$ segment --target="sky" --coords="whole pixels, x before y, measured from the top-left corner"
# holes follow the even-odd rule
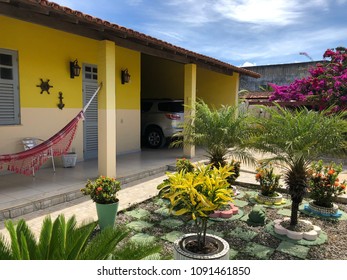
[[[236,66],[253,66],[313,61],[322,60],[325,50],[342,46],[347,47],[347,0],[183,0],[55,0],[53,2],[137,31],[191,51],[211,57]]]

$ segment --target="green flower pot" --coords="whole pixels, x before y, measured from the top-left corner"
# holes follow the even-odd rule
[[[101,230],[109,226],[111,226],[113,227],[115,223],[116,216],[118,209],[119,202],[115,202],[117,203],[107,204],[102,204],[96,203],[96,207],[98,219],[98,222]]]

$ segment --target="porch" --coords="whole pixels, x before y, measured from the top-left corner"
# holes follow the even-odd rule
[[[88,179],[96,178],[98,175],[98,159],[79,162],[72,168],[64,168],[59,158],[56,158],[56,170],[55,174],[50,166],[43,167],[37,172],[35,177],[9,173],[0,175],[0,221],[10,218],[14,218],[20,216],[66,202],[72,201],[82,197],[80,190],[85,184]],[[176,158],[182,157],[183,151],[178,148],[169,148],[165,147],[162,149],[152,149],[144,148],[139,152],[126,154],[117,156],[117,179],[121,182],[123,187],[127,187],[142,180],[148,180],[157,176],[162,176],[171,166],[175,164]],[[196,156],[192,161],[206,159],[204,151],[196,148]]]

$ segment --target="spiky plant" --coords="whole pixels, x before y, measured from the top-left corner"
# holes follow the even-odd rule
[[[257,136],[253,138],[250,145],[262,152],[268,153],[272,156],[266,160],[278,162],[284,169],[284,180],[292,200],[291,217],[291,225],[294,226],[298,223],[298,209],[307,191],[308,183],[308,170],[311,162],[323,156],[334,155],[342,151],[346,144],[347,122],[346,120],[347,112],[342,112],[331,114],[330,108],[319,112],[312,111],[305,108],[299,108],[292,110],[277,105],[273,107],[269,107],[261,106],[263,110],[268,111],[270,118],[258,118],[253,120],[254,126],[257,132]]]
[[[123,228],[114,228],[110,227],[96,233],[97,222],[89,222],[78,226],[74,215],[66,221],[64,215],[59,215],[53,223],[49,215],[44,219],[38,241],[23,218],[15,224],[12,220],[6,220],[5,225],[10,237],[10,241],[0,234],[0,259],[5,260],[93,260],[116,259],[126,259],[130,256],[134,259],[142,259],[147,258],[151,255],[159,252],[161,248],[157,245],[151,244],[134,244],[126,242],[129,232]]]
[[[195,113],[193,118],[185,121],[183,131],[174,135],[174,139],[178,139],[172,143],[172,146],[178,146],[184,144],[189,144],[199,146],[205,149],[208,155],[209,160],[212,165],[216,167],[223,166],[227,163],[226,160],[229,155],[234,159],[246,163],[254,163],[255,161],[251,153],[248,152],[244,145],[244,143],[250,136],[249,122],[247,122],[247,115],[243,110],[239,110],[238,106],[222,106],[219,108],[209,107],[203,100],[199,99],[194,106]],[[193,110],[193,108],[188,109]]]

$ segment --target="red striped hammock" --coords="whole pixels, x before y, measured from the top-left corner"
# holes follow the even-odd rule
[[[75,135],[79,120],[83,118],[83,110],[62,129],[57,133],[47,140],[32,148],[15,154],[0,155],[0,170],[5,168],[9,171],[25,175],[33,175],[33,170],[36,171],[44,164],[53,153],[53,156],[60,156],[67,153],[70,147]]]
[[[37,171],[48,159],[51,155],[56,156],[60,156],[67,153],[71,145],[74,138],[79,121],[84,117],[84,113],[100,90],[102,86],[101,82],[99,86],[83,109],[83,110],[79,112],[75,118],[71,120],[68,124],[57,133],[47,140],[30,149],[18,153],[12,154],[0,155],[0,170],[5,169],[12,172],[25,175],[30,175]]]

